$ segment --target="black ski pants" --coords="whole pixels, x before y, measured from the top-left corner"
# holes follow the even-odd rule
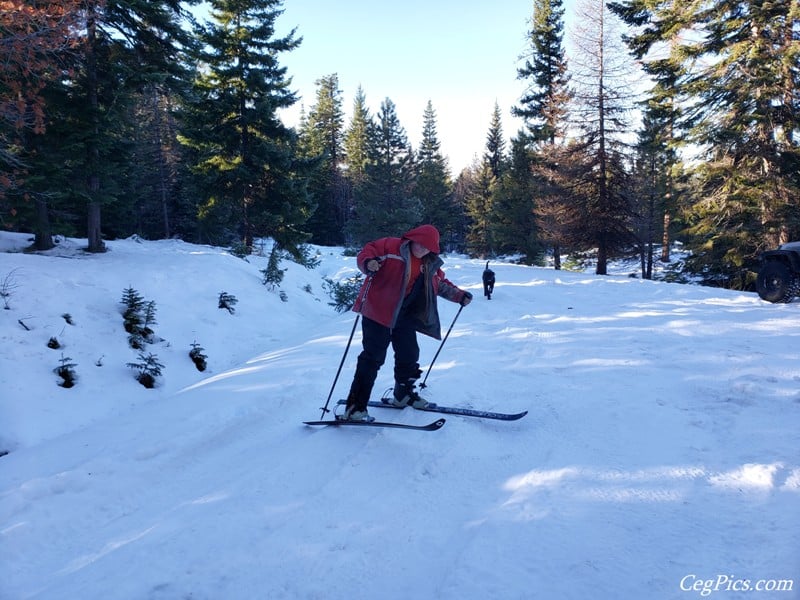
[[[358,358],[356,370],[348,399],[348,405],[353,404],[357,410],[366,410],[367,405],[379,370],[385,361],[389,345],[391,344],[394,352],[394,373],[395,381],[406,382],[411,379],[417,379],[420,373],[418,360],[420,352],[416,336],[417,332],[412,323],[401,316],[395,328],[391,329],[367,318],[362,318],[362,345],[363,349]]]

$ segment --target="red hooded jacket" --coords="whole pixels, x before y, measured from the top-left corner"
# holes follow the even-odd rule
[[[447,279],[441,268],[443,262],[439,255],[439,232],[431,225],[423,225],[406,232],[401,238],[388,237],[368,242],[357,256],[357,265],[367,276],[358,294],[353,310],[389,328],[395,327],[405,295],[406,285],[410,276],[411,241],[416,241],[431,251],[422,260],[422,272],[419,276],[424,278],[424,309],[418,316],[416,330],[437,339],[441,339],[441,329],[436,300],[439,296],[460,304],[466,293]],[[374,275],[367,271],[366,264],[370,259],[379,259],[381,267]]]

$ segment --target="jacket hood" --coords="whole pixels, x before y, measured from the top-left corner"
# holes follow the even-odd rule
[[[439,243],[440,235],[438,231],[433,225],[425,224],[410,230],[403,235],[403,239],[407,239],[418,243],[422,245],[430,251],[436,254],[440,254],[440,248]]]

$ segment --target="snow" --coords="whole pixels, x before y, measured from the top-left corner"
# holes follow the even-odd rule
[[[447,277],[476,296],[461,313],[427,380],[426,397],[439,403],[505,412],[531,411],[512,423],[451,416],[439,432],[307,427],[301,421],[320,418],[356,317],[332,310],[322,279],[340,280],[355,272],[354,260],[335,248],[319,248],[320,265],[311,271],[289,261],[279,291],[260,284],[266,257],[235,258],[221,249],[175,241],[111,240],[104,255],[85,254],[85,240],[63,239],[55,250],[40,254],[22,253],[31,236],[0,232],[0,289],[10,307],[0,313],[0,451],[9,451],[0,460],[0,599],[363,599],[694,598],[799,598],[800,452],[800,303],[772,306],[754,294],[641,280],[623,275],[599,276],[492,262],[498,281],[491,302],[482,297],[480,278],[485,261],[445,256]],[[147,348],[166,366],[155,390],[144,389],[126,364],[137,360],[122,325],[122,292],[130,286],[157,306],[156,342]],[[358,327],[330,404],[347,392],[361,342]],[[371,412],[382,419],[422,424],[436,419],[433,413],[376,409]],[[54,371],[63,355],[76,364],[77,386],[63,389]],[[193,341],[205,348],[210,369],[199,373],[187,356]],[[440,345],[436,340],[420,337],[424,371]],[[222,290],[238,298],[234,315],[216,307]],[[440,309],[445,331],[459,307],[442,299]],[[374,396],[392,384],[390,363],[380,373]],[[52,336],[64,347],[47,348]]]

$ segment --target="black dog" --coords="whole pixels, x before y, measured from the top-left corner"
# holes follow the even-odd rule
[[[485,270],[483,271],[482,278],[484,290],[484,294],[487,299],[491,300],[491,294],[492,294],[495,282],[495,273],[489,267],[489,261],[487,261]]]

